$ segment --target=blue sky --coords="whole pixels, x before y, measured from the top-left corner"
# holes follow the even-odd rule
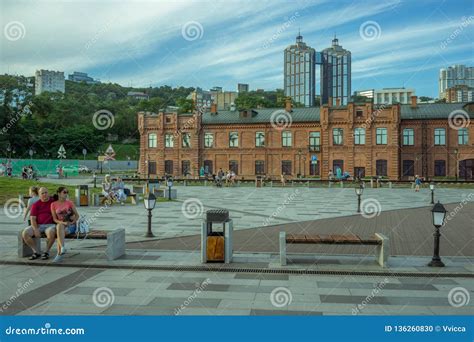
[[[61,70],[68,74],[74,71],[83,71],[106,82],[110,81],[129,86],[157,86],[162,85],[203,87],[221,86],[228,90],[236,90],[237,83],[249,83],[251,89],[262,88],[269,90],[283,87],[283,49],[294,42],[299,28],[306,43],[319,51],[329,46],[335,32],[341,45],[352,52],[352,90],[389,87],[402,87],[415,88],[416,94],[437,97],[439,68],[455,64],[474,65],[474,4],[473,0],[425,1],[375,0],[365,1],[307,0],[285,1],[72,1],[24,1],[2,0],[0,18],[2,27],[0,72],[33,75],[36,69]]]

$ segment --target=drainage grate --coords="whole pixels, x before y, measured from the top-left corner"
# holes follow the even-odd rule
[[[443,278],[447,277],[452,278],[474,278],[474,274],[470,273],[434,273],[422,272],[410,273],[382,271],[342,271],[320,270],[305,270],[283,269],[253,268],[241,268],[216,266],[212,265],[208,266],[159,266],[119,265],[89,265],[69,263],[70,264],[61,264],[41,263],[37,262],[31,263],[27,262],[5,261],[2,264],[33,266],[66,267],[92,268],[103,269],[119,269],[142,270],[172,271],[193,272],[216,272],[239,273],[258,273],[281,274],[308,275],[343,275],[366,276],[380,276],[403,277],[436,277]]]

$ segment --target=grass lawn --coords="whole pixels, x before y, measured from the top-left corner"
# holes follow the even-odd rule
[[[56,184],[44,182],[40,182],[32,180],[25,180],[18,178],[0,177],[0,204],[3,205],[8,200],[13,198],[17,199],[19,194],[27,195],[30,186],[42,186],[47,187],[51,195],[53,195],[59,186],[66,186],[69,190],[69,197],[72,199],[74,196],[74,186],[67,185],[61,184]],[[89,193],[100,193],[101,189],[99,185],[95,189],[91,186],[89,186]],[[166,202],[169,200],[159,197],[161,198],[157,198],[157,202]]]
[[[139,144],[127,144],[115,143],[105,143],[99,148],[104,152],[108,147],[111,144],[116,154],[115,160],[127,160],[127,156],[131,158],[131,160],[135,160],[139,155]],[[89,151],[90,152],[86,155],[86,159],[93,160],[97,160],[96,150],[95,152]],[[76,157],[79,159],[83,159],[82,155]]]

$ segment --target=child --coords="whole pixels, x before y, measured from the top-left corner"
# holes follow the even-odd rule
[[[421,179],[417,174],[415,177],[415,192],[419,192],[421,183],[422,183]]]
[[[38,187],[35,186],[31,186],[29,189],[29,194],[30,198],[28,201],[27,206],[25,209],[24,214],[23,221],[26,221],[26,217],[27,218],[33,204],[39,200]]]

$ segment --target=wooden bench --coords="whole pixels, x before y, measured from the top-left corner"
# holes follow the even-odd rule
[[[125,229],[121,228],[111,231],[97,230],[93,230],[86,234],[79,234],[79,238],[76,234],[70,234],[66,235],[66,239],[90,239],[107,240],[107,244],[106,253],[108,260],[114,260],[119,258],[125,254]],[[22,236],[22,229],[18,236],[18,257],[22,258],[30,256],[34,253],[29,246],[24,243]],[[41,251],[41,238],[46,238],[44,232],[39,239],[33,237],[37,250]]]
[[[389,255],[389,238],[383,235],[384,234],[376,233],[373,237],[367,238],[362,238],[357,235],[351,234],[346,234],[342,235],[338,234],[324,235],[285,234],[287,232],[280,232],[279,238],[280,246],[280,264],[283,266],[287,264],[287,244],[321,244],[344,245],[373,245],[377,246],[375,255],[377,263],[382,267],[386,267]]]
[[[93,204],[94,206],[98,206],[102,205],[102,200],[106,197],[101,193],[97,194],[93,194],[97,196],[97,200],[93,200]],[[131,202],[132,204],[136,205],[138,204],[137,199],[137,194],[135,193],[131,193],[126,197],[129,198],[130,196]]]

